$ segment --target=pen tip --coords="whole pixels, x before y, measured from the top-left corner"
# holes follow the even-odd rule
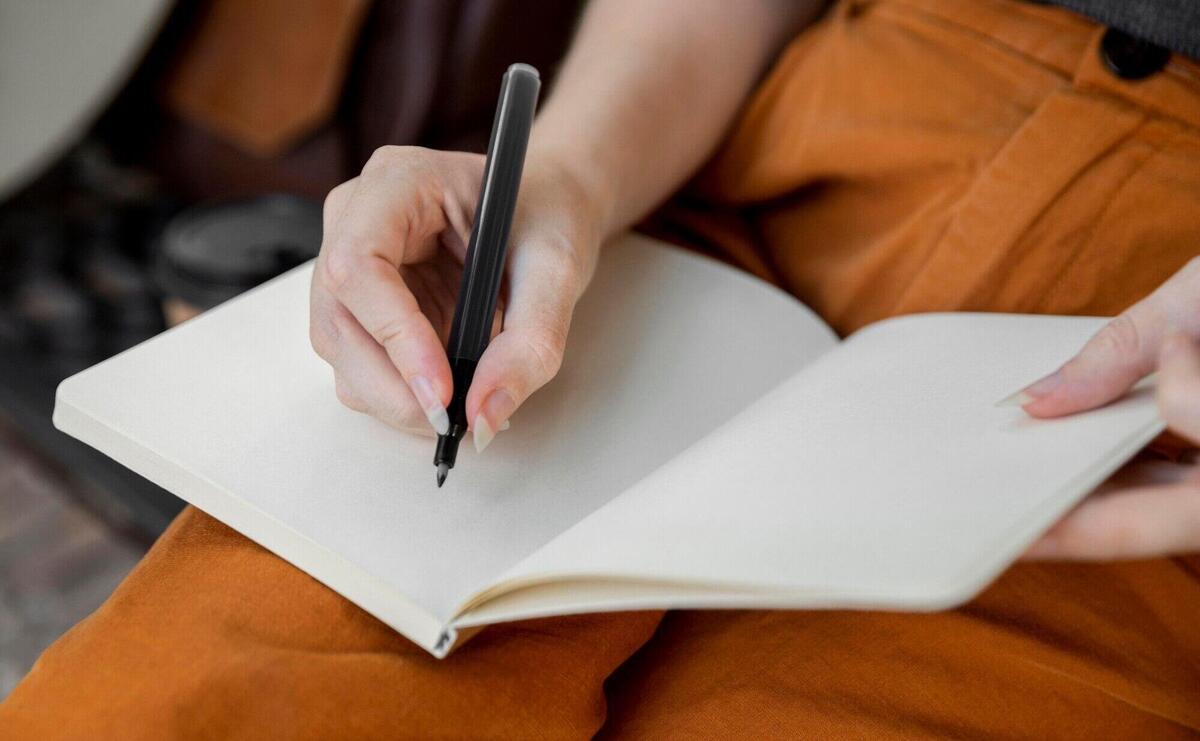
[[[436,477],[438,487],[441,488],[448,474],[449,466],[443,463],[438,465]]]

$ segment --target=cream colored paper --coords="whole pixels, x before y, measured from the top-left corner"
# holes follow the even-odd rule
[[[307,337],[308,266],[65,381],[58,391],[55,424],[268,547],[440,657],[453,646],[458,628],[526,617],[602,610],[683,607],[854,607],[932,610],[969,599],[1018,555],[1036,535],[1162,428],[1147,393],[1093,413],[1055,422],[1035,422],[994,402],[1068,357],[1104,320],[996,315],[932,315],[881,322],[839,345],[829,329],[793,298],[727,267],[633,235],[609,246],[576,319],[561,375],[523,407],[484,456],[465,448],[444,490],[434,484],[433,440],[395,431],[337,404],[330,369],[311,352]]]
[[[835,337],[813,314],[790,297],[726,266],[638,237],[610,245],[573,323],[572,341],[560,376],[522,408],[483,456],[476,456],[467,443],[444,489],[434,486],[433,439],[401,433],[341,406],[334,397],[332,372],[309,347],[307,298],[311,270],[306,266],[62,383],[54,416],[57,425],[256,540],[431,650],[464,601],[558,534],[632,485],[835,344]]]
[[[1099,319],[975,314],[930,315],[890,319],[854,336],[506,574],[490,600],[456,621],[463,626],[542,614],[629,608],[632,602],[680,607],[858,607],[930,610],[965,602],[1012,562],[1037,535],[1161,430],[1150,388],[1141,388],[1126,400],[1090,413],[1053,421],[1030,420],[1018,407],[997,407],[994,401],[1068,358],[1104,321]]]

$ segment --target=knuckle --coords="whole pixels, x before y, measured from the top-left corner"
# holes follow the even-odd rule
[[[344,342],[345,335],[352,330],[350,323],[356,321],[347,314],[336,312],[329,314],[322,312],[314,312],[310,318],[309,339],[314,352],[336,370],[343,360],[343,355],[347,348]]]
[[[554,259],[549,261],[550,271],[550,278],[562,293],[574,297],[578,297],[584,289],[584,267],[574,251],[564,250],[557,250]]]
[[[328,327],[328,323],[314,316],[310,321],[309,334],[310,345],[315,353],[324,360],[329,361],[333,358],[333,349],[336,345],[336,341]]]
[[[386,145],[376,148],[368,158],[363,169],[364,172],[390,166],[398,160],[403,158],[403,152],[406,147],[395,145]]]
[[[565,332],[545,327],[529,333],[524,337],[524,343],[529,354],[536,364],[540,378],[543,382],[555,376],[560,369],[562,364],[565,350]]]
[[[1133,319],[1128,314],[1122,314],[1111,321],[1099,332],[1094,340],[1096,347],[1119,358],[1127,358],[1139,356],[1143,348],[1143,339]]]
[[[373,333],[376,341],[390,353],[395,353],[404,345],[412,333],[409,321],[404,317],[396,317],[386,321]]]
[[[350,386],[339,374],[335,378],[335,393],[337,398],[342,405],[356,411],[364,411],[364,407],[360,399]]]
[[[363,172],[387,169],[401,165],[406,165],[421,161],[430,150],[421,147],[406,145],[383,145],[373,151],[363,168]]]
[[[591,273],[591,263],[565,238],[561,240],[553,240],[544,245],[540,251],[539,260],[541,264],[540,271],[546,280],[556,287],[561,294],[576,299],[583,293]]]
[[[341,295],[351,283],[358,270],[356,257],[345,250],[339,249],[335,243],[332,248],[317,265],[322,271],[324,282],[334,295]]]
[[[327,228],[335,215],[343,208],[347,199],[348,200],[351,183],[348,181],[334,187],[326,196],[323,203],[323,219]]]
[[[331,315],[327,307],[315,302],[311,304],[309,319],[309,341],[314,352],[332,366],[336,358],[337,350],[341,341],[341,332],[334,315]]]

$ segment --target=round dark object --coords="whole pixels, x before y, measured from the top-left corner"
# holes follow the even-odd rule
[[[1170,56],[1170,51],[1160,46],[1137,38],[1118,30],[1109,28],[1103,37],[1100,46],[1100,56],[1107,68],[1118,77],[1128,80],[1141,80],[1158,72],[1165,66]]]
[[[322,233],[322,213],[320,204],[305,198],[291,195],[271,195],[227,201],[189,208],[170,220],[160,239],[156,272],[163,293],[182,300],[200,310],[208,309],[316,256],[319,251]]]

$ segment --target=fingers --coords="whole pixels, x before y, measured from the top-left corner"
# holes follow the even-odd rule
[[[1057,524],[1027,551],[1023,558],[1031,560],[1116,560],[1148,558],[1200,550],[1200,482],[1193,478],[1187,482],[1168,485],[1131,488],[1088,499]]]
[[[1079,353],[1055,372],[1026,388],[1016,397],[1028,413],[1036,417],[1055,417],[1101,406],[1123,395],[1134,383],[1155,369],[1164,339],[1173,331],[1183,331],[1194,337],[1200,336],[1200,260],[1194,259],[1161,287],[1112,321],[1090,340]]]
[[[400,273],[400,267],[430,258],[448,225],[448,198],[445,186],[430,152],[408,148],[385,148],[378,150],[359,177],[332,191],[325,204],[326,229],[314,280],[314,292],[326,291],[383,350],[432,423],[444,430],[445,408],[452,390],[450,371],[440,338]],[[361,354],[343,358],[338,377],[346,378],[356,361],[373,368],[372,356],[353,332],[343,332],[339,355]],[[338,309],[314,296],[314,326],[329,327]]]
[[[1163,419],[1171,430],[1200,445],[1200,348],[1194,340],[1183,334],[1174,334],[1165,340],[1159,363],[1158,390],[1158,402]]]
[[[431,428],[445,427],[446,421],[427,415],[383,349],[361,327],[348,311],[318,285],[313,285],[310,336],[314,349],[334,370],[337,396],[344,405],[357,411],[368,413],[393,427],[409,431],[428,433]]]
[[[460,272],[452,257],[462,258],[470,228],[468,206],[477,193],[484,159],[461,153],[436,153],[408,148],[385,148],[376,154],[360,176],[332,191],[325,204],[325,234],[312,288],[312,337],[314,348],[334,366],[339,395],[348,406],[368,411],[398,426],[407,426],[415,403],[438,431],[445,431],[453,384],[442,338],[451,317]],[[599,240],[595,224],[574,214],[587,212],[571,202],[570,190],[559,187],[553,167],[541,173],[535,168],[528,171],[524,191],[525,218],[519,211],[513,234],[514,247],[507,270],[508,290],[503,322],[476,369],[465,407],[477,449],[484,449],[520,404],[558,373],[573,309],[591,272]],[[521,224],[536,226],[528,232]]]
[[[1065,517],[1027,551],[1024,557],[1033,559],[1107,560],[1143,558],[1200,550],[1200,478],[1195,467],[1168,463],[1128,466],[1115,476],[1107,486],[1119,488],[1094,495]],[[1158,402],[1164,419],[1171,429],[1200,443],[1200,346],[1185,334],[1175,333],[1163,341],[1159,362]]]
[[[483,451],[517,408],[532,394],[555,376],[561,365],[572,314],[585,282],[584,271],[565,250],[526,243],[514,253],[510,268],[510,292],[502,330],[491,342],[480,360],[466,402],[467,415],[472,427],[476,449]]]
[[[1022,391],[1026,411],[1034,417],[1055,417],[1101,406],[1121,396],[1138,380],[1153,370],[1157,356],[1158,330],[1153,323],[1139,320],[1139,306],[1113,320],[1091,339],[1078,354],[1057,371]]]

